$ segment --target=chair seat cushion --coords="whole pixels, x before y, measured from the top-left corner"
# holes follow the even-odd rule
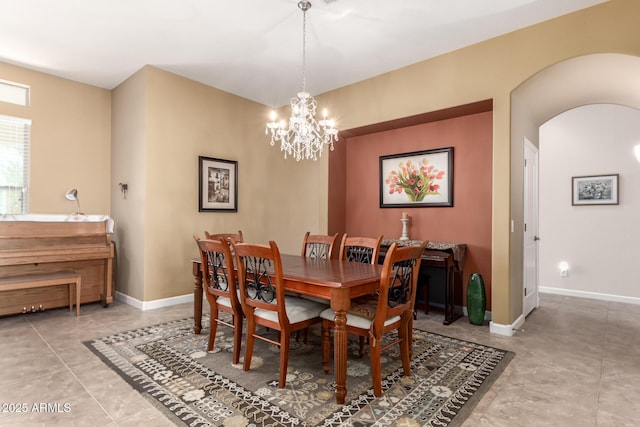
[[[216,301],[218,303],[216,304],[222,305],[227,307],[231,307],[231,303],[230,298],[224,297],[218,297]]]
[[[378,296],[368,295],[362,297],[356,298],[351,301],[351,306],[348,312],[355,315],[366,318],[370,320],[374,318],[377,310],[378,300]]]
[[[216,301],[217,301],[217,304],[225,306],[230,308],[232,307],[230,299],[231,298],[219,296]],[[238,298],[239,302],[240,301],[242,297],[238,288],[236,291]]]
[[[324,306],[328,306],[330,305],[330,301],[327,299],[319,297],[312,296],[310,295],[300,294],[300,298],[320,303],[326,305]]]
[[[327,305],[304,299],[295,297],[285,297],[285,309],[290,323],[296,323],[312,319],[318,317],[323,310],[327,308]],[[254,312],[254,315],[261,318],[275,322],[278,322],[278,312],[256,308]]]
[[[347,314],[347,326],[353,327],[366,330],[370,329],[372,322],[372,318],[365,317],[354,313],[350,311]],[[335,313],[333,309],[327,308],[320,313],[320,317],[327,320],[333,322],[335,318]],[[385,326],[391,324],[400,320],[400,316],[394,316],[385,320]],[[375,314],[375,310],[373,313]]]

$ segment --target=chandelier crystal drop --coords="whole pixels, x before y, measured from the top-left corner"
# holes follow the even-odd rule
[[[298,6],[303,12],[303,26],[302,91],[290,100],[291,110],[288,126],[284,120],[278,121],[274,110],[271,114],[271,120],[267,123],[265,132],[271,136],[270,143],[273,147],[278,141],[285,158],[292,156],[297,161],[304,159],[316,160],[322,154],[324,146],[328,144],[330,151],[334,149],[333,143],[338,141],[338,131],[333,120],[327,118],[328,112],[324,108],[322,119],[316,121],[317,102],[306,90],[306,12],[311,6],[310,1],[299,1]]]

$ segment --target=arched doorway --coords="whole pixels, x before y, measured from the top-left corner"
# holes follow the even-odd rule
[[[510,282],[512,311],[521,314],[511,326],[517,328],[524,323],[523,297],[524,243],[524,138],[528,139],[534,146],[539,147],[539,127],[554,116],[576,107],[591,104],[618,104],[640,109],[640,86],[636,77],[640,74],[640,57],[620,54],[607,53],[581,56],[552,65],[530,77],[511,93],[511,207],[512,231],[510,239]],[[540,169],[540,174],[544,174],[544,170]]]

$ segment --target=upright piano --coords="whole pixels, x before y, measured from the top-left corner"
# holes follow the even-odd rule
[[[107,216],[96,215],[0,215],[0,277],[34,273],[43,273],[64,270],[74,270],[81,274],[81,303],[101,301],[105,307],[112,303],[114,290],[113,281],[114,246],[109,234],[113,232],[113,220]],[[69,306],[69,286],[50,287],[0,292],[0,316]]]

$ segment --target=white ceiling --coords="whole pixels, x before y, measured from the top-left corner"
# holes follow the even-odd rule
[[[112,89],[147,64],[270,106],[282,106],[302,88],[302,13],[293,0],[2,0],[0,18],[0,61],[32,69],[108,89]],[[606,1],[597,0],[312,0],[313,7],[307,12],[307,90],[314,95],[353,83],[524,27]]]

